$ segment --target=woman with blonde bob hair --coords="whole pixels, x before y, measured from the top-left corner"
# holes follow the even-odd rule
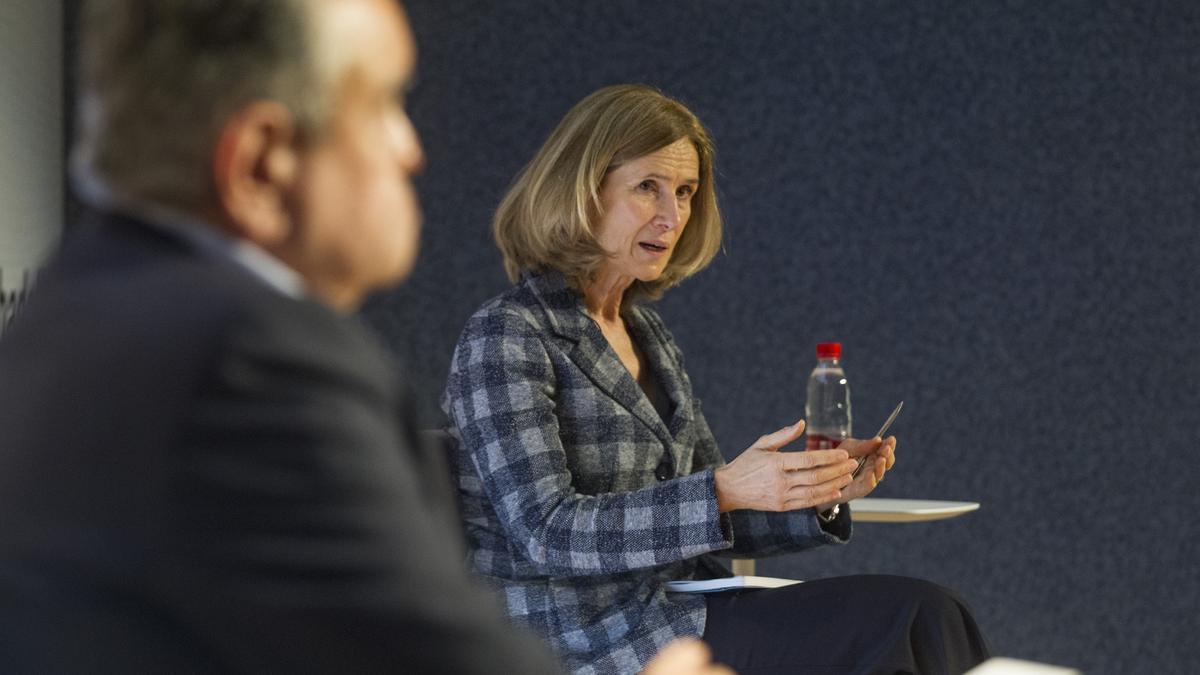
[[[443,403],[457,447],[453,463],[473,570],[499,589],[511,617],[544,636],[574,672],[633,673],[674,637],[703,636],[718,660],[753,673],[963,672],[986,656],[986,647],[967,609],[953,594],[932,584],[898,577],[842,577],[772,589],[699,595],[674,591],[671,582],[729,576],[710,554],[762,556],[848,541],[851,527],[847,501],[870,493],[894,463],[896,438],[845,441],[838,449],[781,453],[804,429],[803,421],[765,435],[726,465],[692,390],[679,348],[659,317],[646,303],[707,265],[720,248],[721,220],[714,189],[713,145],[703,125],[684,105],[647,86],[619,85],[598,90],[571,109],[515,181],[496,212],[494,229],[513,288],[486,303],[468,321],[455,351]],[[854,477],[857,457],[866,457],[865,471]]]
[[[681,237],[658,279],[636,280],[626,294],[627,301],[641,296],[656,300],[662,292],[707,266],[720,248],[722,225],[713,182],[713,148],[707,130],[686,107],[646,86],[624,85],[605,88],[585,98],[571,110],[514,183],[497,210],[493,223],[496,240],[503,254],[506,272],[514,283],[528,270],[556,270],[578,290],[597,272],[607,256],[598,241],[595,226],[604,213],[599,188],[609,171],[686,138],[697,154],[699,182],[691,199],[691,217],[687,222],[688,237]]]

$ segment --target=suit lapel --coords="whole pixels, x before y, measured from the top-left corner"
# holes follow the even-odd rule
[[[672,445],[673,436],[647,397],[614,352],[598,326],[586,313],[581,299],[567,284],[561,274],[551,273],[527,276],[525,282],[546,312],[548,327],[559,338],[573,343],[572,347],[564,350],[575,365],[601,390],[625,408],[657,435],[667,448]]]

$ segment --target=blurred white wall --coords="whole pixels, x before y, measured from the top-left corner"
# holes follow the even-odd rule
[[[0,327],[2,331],[5,311],[11,310],[11,295],[19,291],[27,274],[31,274],[53,249],[60,235],[63,210],[63,58],[62,54],[63,18],[62,3],[55,0],[1,0],[0,5],[0,292],[5,296],[4,311],[0,311]]]

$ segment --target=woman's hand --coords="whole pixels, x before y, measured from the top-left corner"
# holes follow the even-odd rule
[[[896,436],[890,436],[886,439],[875,438],[864,440],[848,439],[839,444],[838,449],[847,451],[856,463],[859,457],[866,457],[862,472],[842,492],[841,498],[817,505],[817,511],[824,511],[839,503],[843,503],[870,494],[884,478],[884,474],[895,465],[895,449],[897,442]]]
[[[734,671],[724,665],[712,663],[710,650],[701,640],[691,637],[677,638],[663,648],[647,665],[641,675],[734,675]]]
[[[779,449],[796,440],[803,433],[805,422],[800,422],[762,437],[730,463],[715,470],[714,475],[719,511],[724,512],[740,509],[752,509],[764,511],[788,511],[844,501],[842,489],[851,484],[856,462],[844,448],[781,453]]]

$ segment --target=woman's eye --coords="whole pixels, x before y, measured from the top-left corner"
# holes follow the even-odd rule
[[[691,186],[681,186],[677,191],[677,197],[682,198],[690,198],[694,193],[694,188]]]
[[[638,189],[645,191],[657,191],[657,185],[654,181],[646,180],[639,184]]]

